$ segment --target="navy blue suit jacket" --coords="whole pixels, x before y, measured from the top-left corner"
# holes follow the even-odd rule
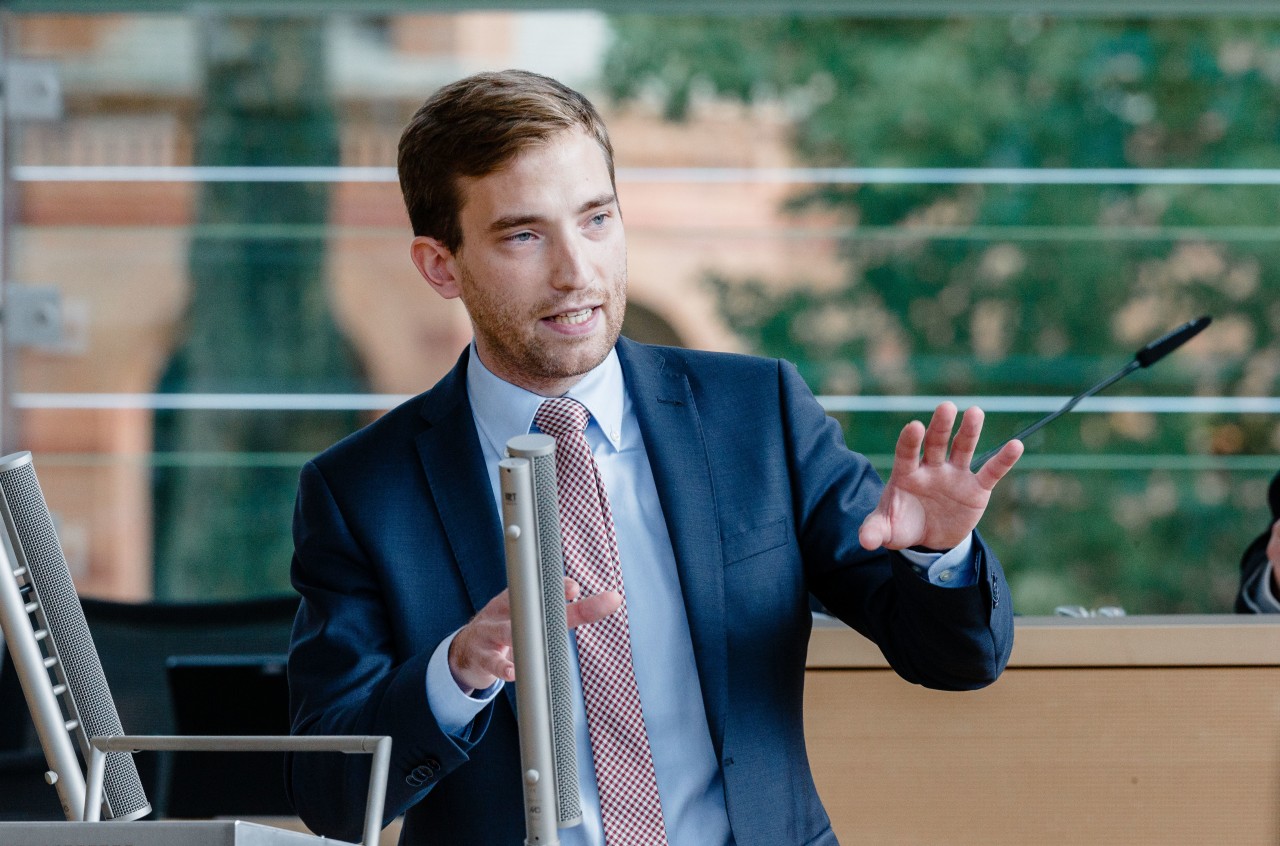
[[[802,690],[811,619],[809,595],[879,645],[892,667],[908,681],[942,689],[974,689],[994,681],[1007,662],[1014,635],[1009,592],[996,558],[978,538],[979,580],[969,588],[937,588],[916,575],[900,554],[861,549],[856,532],[883,486],[865,458],[847,449],[838,424],[824,413],[791,364],[777,360],[646,346],[621,339],[617,348],[673,543],[713,745],[721,766],[729,818],[738,846],[836,843],[808,770],[802,722]],[[520,844],[525,832],[512,685],[479,715],[468,737],[459,741],[441,732],[427,704],[424,677],[431,651],[505,587],[505,565],[498,515],[467,396],[467,353],[439,384],[324,452],[302,469],[295,521],[294,583],[303,598],[290,650],[289,675],[293,732],[300,734],[390,734],[394,739],[386,818],[405,813],[403,844]],[[318,834],[359,839],[368,758],[310,753],[291,757],[288,780],[298,813]]]

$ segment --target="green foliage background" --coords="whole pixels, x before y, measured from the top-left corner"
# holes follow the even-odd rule
[[[1201,338],[1151,371],[1141,371],[1111,393],[1166,395],[1273,395],[1280,371],[1278,186],[831,184],[797,190],[792,206],[834,210],[846,224],[841,240],[849,278],[840,290],[780,290],[759,279],[708,278],[732,327],[758,352],[792,359],[819,393],[1068,395],[1122,367],[1140,345],[1193,316],[1211,313],[1216,322]],[[1276,168],[1280,163],[1280,26],[1269,20],[1059,20],[1027,16],[1013,19],[875,20],[817,17],[618,17],[604,81],[617,102],[658,98],[668,120],[682,120],[704,100],[728,99],[786,109],[794,118],[793,148],[799,163],[823,167]],[[1029,454],[999,492],[982,526],[1006,563],[1019,612],[1042,615],[1060,604],[1121,605],[1130,613],[1229,611],[1242,548],[1268,524],[1264,485],[1279,465],[1280,429],[1266,415],[1071,414],[1028,441]],[[909,416],[859,413],[844,418],[849,443],[886,468],[896,434]],[[1035,415],[989,415],[986,436],[992,443],[1031,422]]]
[[[178,393],[343,393],[364,388],[355,358],[333,321],[324,272],[328,186],[318,183],[214,182],[203,184],[188,258],[192,288],[183,339],[169,361],[158,389]],[[167,600],[207,600],[291,592],[287,566],[293,550],[289,526],[301,462],[359,426],[355,412],[251,410],[171,410],[156,412],[154,492],[155,598]],[[239,166],[337,164],[338,128],[325,75],[324,22],[318,18],[226,18],[212,15],[202,22],[201,43],[205,45],[206,98],[199,117],[196,157],[200,165]]]

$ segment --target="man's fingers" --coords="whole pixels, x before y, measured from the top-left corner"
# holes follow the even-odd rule
[[[510,648],[501,651],[485,652],[475,657],[475,666],[489,675],[507,681],[514,681],[515,675],[515,670]]]
[[[509,653],[512,643],[512,626],[510,618],[486,620],[476,618],[464,630],[467,634],[464,644],[471,664],[482,664],[483,656]]]
[[[946,401],[937,406],[924,435],[923,446],[923,462],[927,465],[939,465],[945,461],[957,410],[953,403]]]
[[[925,437],[925,426],[919,421],[913,420],[904,427],[896,444],[894,461],[892,473],[901,474],[908,474],[912,472],[919,466],[921,445]]]
[[[505,645],[500,645],[493,642],[471,643],[465,662],[460,659],[459,664],[471,675],[475,676],[476,671],[509,681],[514,680],[514,668],[512,648],[509,642]],[[479,689],[490,686],[486,684],[478,687]]]
[[[515,669],[513,661],[507,657],[494,660],[489,672],[496,677],[508,682],[515,682]],[[506,653],[509,657],[510,652]]]
[[[450,646],[448,660],[451,673],[462,687],[471,690],[488,688],[493,682],[493,678],[501,678],[508,681],[514,680],[514,667],[511,660],[511,625],[509,617],[482,616],[491,610],[491,602],[480,614],[458,632]]]
[[[450,668],[460,684],[476,689],[488,688],[487,675],[510,682],[515,680],[515,670],[512,658],[512,629],[509,592],[505,590],[496,596],[459,632],[450,648]],[[581,599],[580,585],[572,578],[564,577],[567,622],[570,628],[598,621],[616,610],[622,603],[622,595],[614,590]]]
[[[606,591],[594,595],[588,596],[568,605],[566,609],[566,619],[570,629],[596,622],[617,610],[622,605],[622,595],[616,591]]]
[[[572,578],[565,575],[564,582],[565,601],[570,602],[577,600],[581,593],[581,586]]]
[[[949,461],[954,465],[962,469],[968,469],[971,463],[978,444],[984,421],[984,413],[978,406],[972,406],[965,411],[958,431],[952,443]]]
[[[1012,468],[1023,453],[1024,447],[1022,442],[1018,440],[1012,440],[1005,444],[998,453],[989,460],[980,468],[975,477],[981,487],[988,491],[992,490],[995,486]]]

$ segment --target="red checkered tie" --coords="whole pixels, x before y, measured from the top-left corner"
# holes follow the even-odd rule
[[[602,822],[607,846],[665,846],[667,840],[649,743],[632,662],[627,609],[613,520],[608,499],[584,431],[590,415],[580,403],[564,397],[546,400],[534,417],[540,431],[555,438],[559,506],[566,572],[581,585],[584,596],[615,589],[624,596],[621,607],[603,620],[577,628],[576,634],[588,727],[601,805]]]

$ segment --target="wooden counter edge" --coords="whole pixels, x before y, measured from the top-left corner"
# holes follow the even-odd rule
[[[1015,619],[1015,639],[1009,667],[1075,667],[1280,666],[1280,616],[1222,615],[1183,615],[1110,618],[1024,617]],[[837,620],[819,615],[815,619],[807,660],[808,669],[884,669],[888,667],[878,649],[872,643]]]

